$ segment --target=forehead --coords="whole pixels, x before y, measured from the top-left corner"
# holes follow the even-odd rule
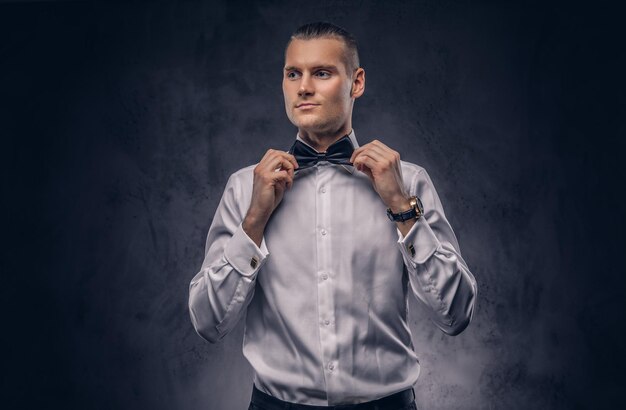
[[[296,39],[292,40],[287,49],[285,55],[285,65],[299,67],[311,67],[329,65],[333,65],[338,66],[343,65],[343,59],[345,51],[345,46],[342,41],[334,38],[319,38],[307,40]]]

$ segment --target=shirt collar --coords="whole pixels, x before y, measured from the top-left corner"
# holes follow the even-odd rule
[[[355,150],[359,147],[358,141],[357,141],[354,129],[351,129],[350,134],[349,132],[348,136],[350,139]],[[339,166],[352,174],[354,173],[354,166],[341,165]],[[318,152],[300,137],[299,132],[298,132],[296,136],[296,139],[308,146],[315,151]]]

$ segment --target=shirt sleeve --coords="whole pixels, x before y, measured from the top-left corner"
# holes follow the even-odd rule
[[[442,205],[429,176],[424,169],[420,169],[416,174],[410,186],[410,193],[420,198],[424,207],[424,215],[412,227],[404,238],[398,229],[398,243],[408,274],[413,293],[433,310],[433,321],[441,330],[450,335],[456,335],[463,331],[471,321],[477,292],[476,281],[462,257],[456,237],[444,213]]]
[[[205,256],[200,270],[191,281],[189,291],[189,307],[192,324],[199,335],[211,343],[217,342],[234,328],[253,296],[257,274],[269,254],[263,238],[260,248],[248,236],[242,228],[242,222],[245,215],[242,207],[242,196],[240,182],[231,176],[228,182],[208,232],[205,250]]]

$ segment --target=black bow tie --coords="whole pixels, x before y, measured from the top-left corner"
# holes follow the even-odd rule
[[[348,135],[346,135],[328,147],[327,151],[323,153],[319,153],[307,145],[297,139],[288,152],[294,156],[299,166],[298,170],[299,170],[311,167],[321,161],[326,161],[333,164],[346,165],[353,165],[349,161],[354,150],[352,143]]]

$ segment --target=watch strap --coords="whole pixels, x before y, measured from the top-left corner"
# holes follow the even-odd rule
[[[389,207],[387,210],[387,216],[391,221],[402,222],[413,219],[419,219],[423,214],[423,207],[421,201],[416,196],[412,196],[408,199],[411,206],[409,210],[398,213],[393,213]]]

